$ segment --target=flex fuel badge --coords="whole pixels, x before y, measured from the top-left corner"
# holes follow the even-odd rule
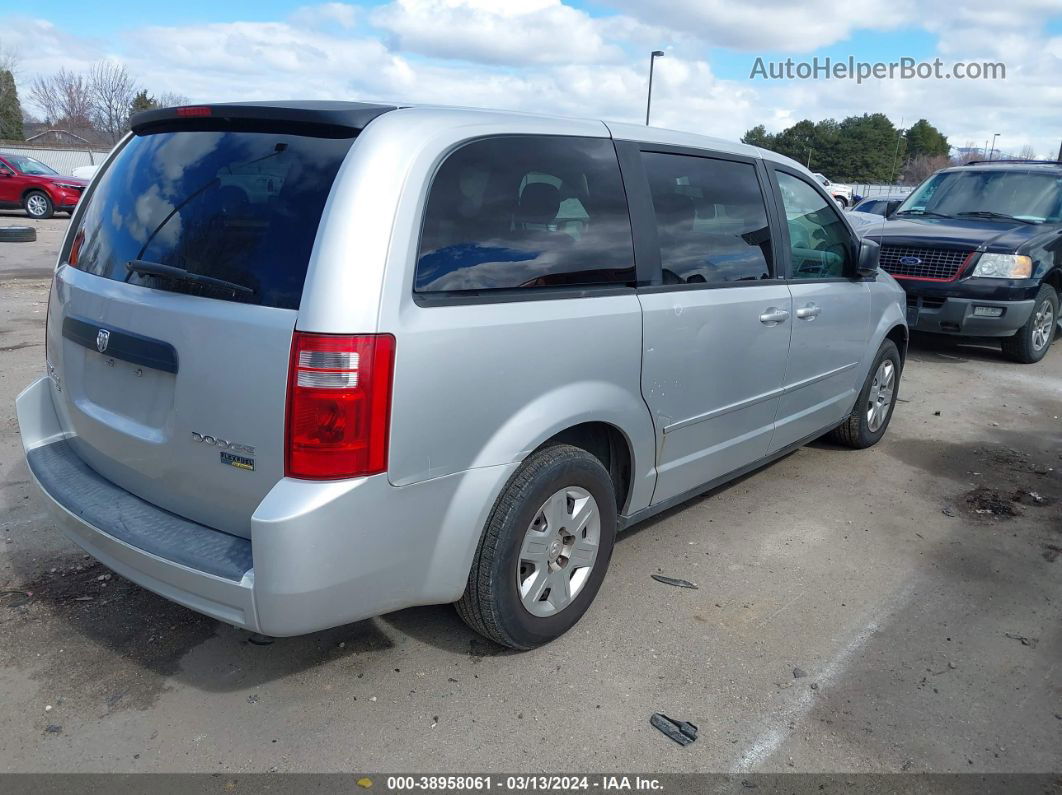
[[[255,471],[255,462],[253,458],[245,457],[222,451],[220,454],[220,462],[239,469],[250,471]]]

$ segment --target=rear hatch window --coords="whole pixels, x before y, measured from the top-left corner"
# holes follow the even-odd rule
[[[117,281],[159,289],[278,308],[298,309],[311,251],[324,205],[337,172],[354,139],[316,137],[279,132],[195,130],[160,132],[132,137],[95,185],[70,249],[70,263],[83,271]]]

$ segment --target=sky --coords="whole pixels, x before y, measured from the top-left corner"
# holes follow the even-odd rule
[[[0,49],[18,54],[17,83],[29,111],[37,111],[27,97],[32,77],[64,68],[83,71],[102,57],[119,61],[151,93],[175,92],[197,102],[300,98],[327,98],[477,106],[628,121],[644,121],[649,52],[664,50],[654,69],[653,125],[735,139],[759,123],[774,133],[802,119],[842,118],[854,114],[884,112],[900,127],[924,117],[941,129],[954,147],[981,146],[999,132],[998,148],[1011,154],[1030,144],[1039,157],[1056,156],[1062,136],[1062,0],[960,0],[890,0],[882,4],[821,0],[665,0],[372,0],[307,4],[277,0],[184,0],[168,3],[54,0],[38,4],[0,0]],[[941,58],[947,69],[955,62],[1004,62],[1007,78],[994,80],[750,80],[756,59],[806,61],[827,58],[870,62]]]

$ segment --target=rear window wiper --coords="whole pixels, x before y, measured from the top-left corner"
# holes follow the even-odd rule
[[[916,209],[918,210],[905,210],[894,213],[894,215],[899,216],[908,215],[929,216],[943,218],[953,218],[953,216],[926,210]]]
[[[1035,221],[993,211],[984,210],[963,212],[956,214],[960,217],[976,217],[995,218],[1016,221],[1028,224],[1035,224]]]
[[[246,295],[254,295],[255,289],[243,285],[191,272],[183,268],[142,260],[132,260],[126,263],[126,268],[129,273],[138,273],[223,289]]]

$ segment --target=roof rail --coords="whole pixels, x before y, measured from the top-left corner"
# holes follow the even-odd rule
[[[998,158],[989,160],[973,160],[961,165],[980,165],[994,163],[1017,163],[1040,164],[1062,165],[1062,160],[1045,160],[1035,159],[1013,158]]]

